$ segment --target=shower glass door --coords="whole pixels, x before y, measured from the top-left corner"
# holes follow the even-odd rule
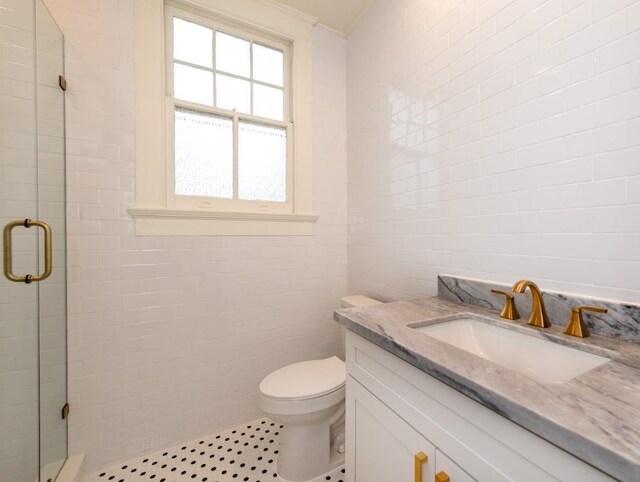
[[[60,86],[63,69],[63,36],[41,0],[0,0],[0,120],[0,230],[2,230],[3,271],[0,275],[0,482],[54,481],[67,456],[67,427],[62,415],[66,400],[66,270],[64,92]]]

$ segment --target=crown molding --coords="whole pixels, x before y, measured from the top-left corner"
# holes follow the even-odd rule
[[[318,18],[288,6],[280,3],[274,0],[253,0],[254,2],[280,11],[290,16],[292,16],[313,26],[317,25],[319,21]]]

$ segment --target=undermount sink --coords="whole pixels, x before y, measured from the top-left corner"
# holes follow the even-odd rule
[[[413,329],[482,358],[529,376],[543,383],[558,384],[566,382],[608,362],[607,358],[491,324],[469,317],[461,317],[456,319],[425,326],[412,327]]]

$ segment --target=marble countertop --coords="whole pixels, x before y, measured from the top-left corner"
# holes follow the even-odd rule
[[[504,321],[492,310],[433,297],[335,311],[334,318],[342,325],[487,407],[617,479],[625,481],[640,481],[640,344],[594,335],[588,338],[580,339],[564,335],[562,326],[553,326],[543,330],[527,326],[525,319],[512,322]],[[438,323],[463,312],[483,316],[489,323],[502,326],[610,358],[609,362],[563,384],[545,384],[416,331],[407,325]]]

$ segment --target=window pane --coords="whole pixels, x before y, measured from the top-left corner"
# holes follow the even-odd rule
[[[213,76],[212,72],[190,67],[180,64],[174,64],[174,98],[207,105],[213,106]]]
[[[284,66],[283,62],[284,56],[282,51],[277,50],[261,45],[253,44],[253,78],[260,81],[280,86],[283,86],[284,72]]]
[[[234,110],[245,113],[250,113],[250,82],[220,74],[216,74],[216,103],[217,107],[230,110]]]
[[[239,198],[247,200],[275,201],[282,202],[286,201],[287,149],[286,129],[255,124],[241,121],[239,125],[238,140],[238,178]]]
[[[233,198],[233,123],[231,119],[182,108],[176,108],[175,115],[175,193],[179,195]]]
[[[224,71],[230,73],[246,77],[250,77],[250,42],[221,32],[216,32],[216,70]]]
[[[191,63],[211,68],[213,67],[212,45],[213,39],[213,31],[209,28],[204,27],[178,18],[174,18],[174,59],[180,60]]]
[[[253,113],[254,115],[277,120],[283,120],[283,91],[279,89],[265,86],[258,84],[254,84],[253,87],[254,91],[253,108]]]

